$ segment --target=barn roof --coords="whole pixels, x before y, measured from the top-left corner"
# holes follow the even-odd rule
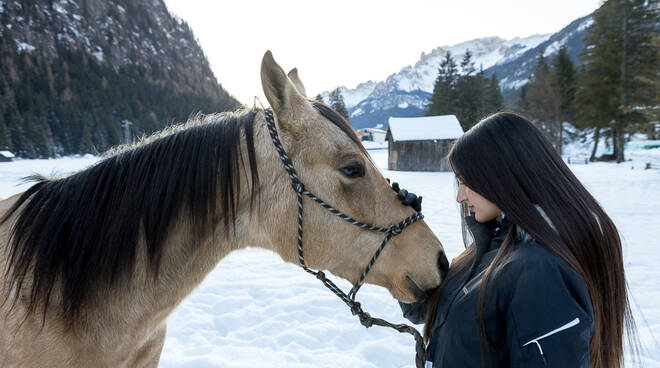
[[[416,117],[408,118],[390,117],[388,129],[394,141],[432,140],[439,140],[456,139],[463,135],[463,130],[457,118],[453,115],[441,115],[439,116]]]

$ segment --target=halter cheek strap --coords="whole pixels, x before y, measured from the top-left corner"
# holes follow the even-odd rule
[[[275,122],[275,118],[272,110],[268,109],[263,111],[271,138],[286,171],[291,179],[291,183],[297,197],[298,212],[297,217],[297,241],[300,266],[307,272],[314,275],[330,290],[348,305],[353,315],[357,315],[362,325],[368,328],[375,324],[396,329],[400,332],[404,332],[412,334],[416,341],[416,364],[418,368],[424,367],[425,355],[425,348],[423,340],[418,331],[412,327],[404,324],[393,324],[381,319],[372,317],[362,309],[360,303],[355,300],[356,295],[372,267],[391,238],[399,234],[407,227],[424,217],[419,210],[399,223],[388,227],[376,226],[361,222],[343,213],[318,197],[308,190],[297,174],[292,162],[281,143]],[[311,270],[305,263],[303,253],[303,194],[339,218],[363,229],[385,233],[385,237],[360,276],[347,295],[321,271]],[[417,204],[421,211],[421,196]],[[401,198],[405,202],[405,198]]]

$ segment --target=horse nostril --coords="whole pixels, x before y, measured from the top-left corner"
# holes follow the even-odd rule
[[[441,279],[444,279],[448,272],[449,267],[449,263],[444,252],[444,251],[441,250],[438,255],[438,259],[437,264],[438,262],[438,269],[440,272]]]

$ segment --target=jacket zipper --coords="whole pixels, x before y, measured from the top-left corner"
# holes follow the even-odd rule
[[[524,347],[533,343],[538,347],[541,357],[545,366],[547,362],[539,341],[550,336],[570,328],[575,326],[579,324],[580,322],[579,318],[575,318],[575,319],[560,327],[543,335],[531,340],[526,343],[522,345]]]

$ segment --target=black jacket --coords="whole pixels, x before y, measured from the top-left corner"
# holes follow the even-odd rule
[[[593,310],[584,280],[564,262],[524,232],[519,232],[515,247],[499,274],[488,282],[484,306],[484,317],[487,334],[492,343],[490,353],[482,342],[477,315],[479,287],[486,269],[493,259],[505,236],[499,223],[493,221],[488,224],[491,237],[472,277],[468,280],[469,269],[449,280],[443,289],[427,349],[427,364],[436,367],[589,367],[589,345],[593,332]],[[424,323],[427,306],[425,302],[401,305],[405,317],[414,323]]]

